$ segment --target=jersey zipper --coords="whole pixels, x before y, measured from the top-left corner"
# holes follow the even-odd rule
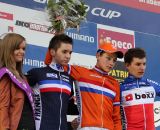
[[[102,84],[102,98],[101,111],[102,109],[101,114],[102,112],[101,117],[102,127],[103,129],[104,121],[103,123],[103,118],[104,110],[103,112],[104,107],[103,109],[104,104],[103,106],[104,102],[104,98],[103,91],[105,79],[104,77]]]
[[[144,101],[143,103],[143,108],[144,120],[144,127],[145,129],[143,130],[146,130],[146,117],[145,110]],[[137,84],[138,88],[140,88],[138,78],[137,80]],[[142,94],[142,93],[141,92],[141,94]]]
[[[60,117],[59,126],[59,130],[61,130],[61,121],[62,123],[61,119],[62,107],[63,103],[62,105],[62,87],[61,87],[60,100]],[[60,81],[60,85],[62,85],[61,73],[59,72]]]

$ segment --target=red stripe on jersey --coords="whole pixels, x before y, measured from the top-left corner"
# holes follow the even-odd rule
[[[43,92],[41,93],[46,92],[60,92],[65,93],[69,95],[70,95],[71,92],[65,89],[62,89],[62,90],[58,88],[44,88],[39,90],[41,91],[39,92]]]

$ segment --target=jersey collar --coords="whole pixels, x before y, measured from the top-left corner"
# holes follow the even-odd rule
[[[50,65],[49,65],[51,68],[60,72],[64,72],[63,66],[59,64],[53,62],[52,61]]]
[[[137,78],[134,76],[130,74],[129,75],[125,80],[129,82],[135,81],[136,80],[143,81],[144,80],[143,76],[142,78]]]
[[[99,69],[96,65],[93,69],[100,73],[104,75],[108,75],[108,73],[100,69]]]

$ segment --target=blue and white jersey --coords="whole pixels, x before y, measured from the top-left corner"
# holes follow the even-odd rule
[[[67,116],[68,103],[73,85],[73,79],[69,76],[67,72],[64,72],[63,67],[59,65],[55,64],[50,64],[49,66],[42,68],[35,68],[28,71],[27,76],[30,86],[33,86],[34,91],[35,107],[35,116],[36,126],[36,130],[67,130],[67,123],[66,114]]]

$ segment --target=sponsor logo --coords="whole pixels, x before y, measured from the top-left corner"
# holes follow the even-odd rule
[[[66,82],[70,82],[68,81],[70,80],[63,77],[61,79]]]
[[[125,6],[134,8],[138,9],[152,12],[156,13],[160,13],[159,6],[160,8],[160,1],[158,0],[134,0],[130,1],[126,0],[123,0],[123,2],[119,0],[113,0],[115,1],[111,0],[101,0],[104,1],[114,3]]]
[[[154,120],[156,128],[158,126],[160,126],[160,101],[155,101],[154,104]]]
[[[35,120],[40,120],[41,112],[41,103],[40,94],[34,94],[35,110]]]
[[[154,92],[147,92],[143,94],[139,94],[135,93],[135,99],[139,100],[140,99],[154,98]]]
[[[60,75],[63,77],[69,79],[69,77],[65,75]]]
[[[90,43],[94,43],[95,41],[94,37],[93,37],[86,35],[77,34],[77,33],[66,32],[66,34],[72,38],[72,39],[77,40],[84,41]]]
[[[133,94],[129,94],[125,96],[125,101],[132,101],[133,99],[138,100],[143,99],[154,98],[154,92],[148,92],[141,94],[137,93]]]
[[[69,77],[65,75],[61,75],[61,79],[64,81],[69,82]]]
[[[131,94],[129,94],[125,96],[125,100],[128,101],[134,100],[133,99],[133,95]]]
[[[23,61],[24,66],[25,65],[37,67],[44,67],[45,66],[44,61],[37,60],[33,59],[29,59],[25,58]]]
[[[53,73],[46,73],[46,77],[58,78],[58,75]]]
[[[101,7],[90,8],[90,6],[88,5],[84,5],[87,7],[86,11],[91,13],[91,14],[95,16],[99,16],[105,18],[112,19],[113,18],[117,18],[121,16],[121,13],[117,11],[109,9],[99,8]]]
[[[49,26],[37,24],[35,23],[27,22],[16,20],[16,21],[15,25],[27,28],[31,30],[33,30],[46,33],[54,33],[51,31],[49,31]]]
[[[106,41],[109,42],[110,42],[116,47],[122,49],[129,49],[133,47],[132,44],[133,43],[128,43],[124,41],[112,39],[111,37],[106,37]]]
[[[9,20],[13,20],[13,14],[8,13],[4,12],[0,12],[0,18]]]
[[[158,82],[148,79],[147,80],[147,81],[157,85],[160,86],[160,84]]]
[[[156,107],[155,109],[154,107],[154,113],[156,114],[160,114],[160,107]]]
[[[140,3],[144,3],[157,6],[160,6],[160,1],[154,0],[139,0]]]
[[[102,76],[96,75],[91,74],[90,76],[92,77],[101,78],[102,78]]]
[[[108,30],[110,29],[105,29],[105,27],[99,27],[98,30],[98,43],[101,44],[106,43],[104,42],[109,42],[113,44],[117,49],[125,53],[128,49],[133,48],[134,48],[134,35],[132,34],[127,34],[122,32],[118,32],[118,29],[114,31]]]

